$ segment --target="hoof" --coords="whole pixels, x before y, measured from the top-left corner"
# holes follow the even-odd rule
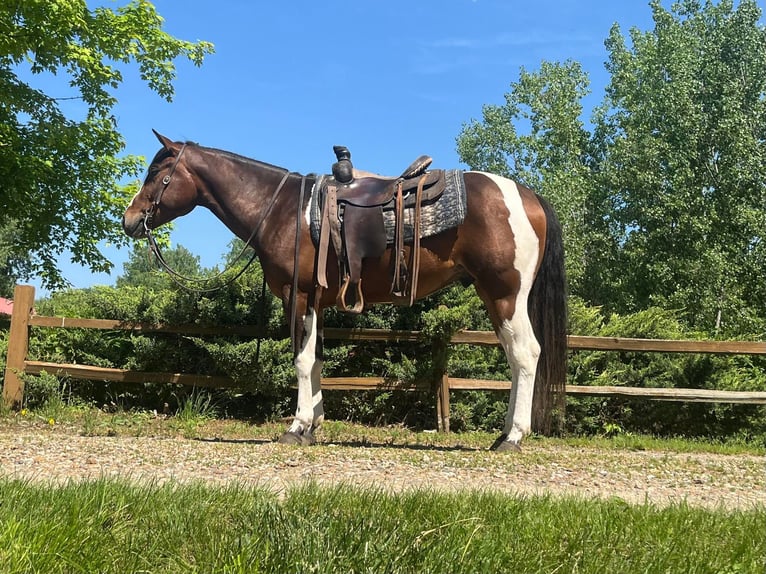
[[[302,433],[291,431],[286,431],[277,441],[278,443],[283,444],[306,446],[310,446],[316,443],[316,439],[311,431],[305,431]]]
[[[495,441],[490,448],[491,451],[500,452],[521,452],[521,447],[519,443],[508,441],[506,434],[501,434]]]

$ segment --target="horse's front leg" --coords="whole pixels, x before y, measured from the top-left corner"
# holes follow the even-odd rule
[[[297,409],[293,422],[288,431],[281,436],[278,442],[286,444],[312,445],[315,441],[314,432],[321,424],[324,418],[323,401],[321,387],[321,373],[323,362],[323,320],[322,311],[309,306],[305,316],[297,317],[295,353],[295,365],[297,377],[298,391]]]

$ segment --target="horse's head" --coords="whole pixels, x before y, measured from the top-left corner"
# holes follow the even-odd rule
[[[124,213],[122,222],[125,233],[134,238],[145,237],[148,231],[188,213],[195,207],[197,199],[197,187],[192,174],[184,163],[186,144],[172,141],[153,130],[163,147],[154,156],[143,184]]]

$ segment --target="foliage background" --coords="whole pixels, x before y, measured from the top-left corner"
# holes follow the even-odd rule
[[[159,270],[149,270],[144,250],[137,248],[125,268],[133,270],[121,278],[118,286],[62,291],[38,303],[37,312],[44,315],[103,318],[161,323],[211,325],[266,325],[267,336],[261,340],[241,337],[207,337],[69,329],[33,329],[29,355],[38,360],[87,364],[144,371],[198,373],[231,376],[242,388],[212,392],[213,404],[220,416],[233,416],[259,421],[291,416],[295,409],[294,370],[280,303],[269,294],[261,298],[262,272],[256,262],[239,281],[210,296],[184,292]],[[419,330],[427,334],[423,343],[347,343],[327,340],[324,376],[376,376],[399,382],[433,381],[438,364],[431,342],[460,328],[483,330],[490,328],[483,307],[472,288],[453,286],[409,308],[381,306],[356,319],[333,310],[327,311],[326,326]],[[565,434],[612,434],[625,432],[753,440],[766,438],[765,409],[756,406],[569,397]],[[646,353],[580,352],[570,354],[569,384],[701,388],[737,390],[766,390],[766,361],[757,357]],[[41,406],[51,398],[117,410],[142,408],[174,413],[195,390],[166,384],[139,385],[65,380],[53,389],[48,378],[28,378],[27,406]],[[436,419],[434,394],[385,390],[358,392],[325,391],[327,417],[379,425],[405,425],[416,428],[434,428]],[[674,312],[654,308],[628,315],[609,314],[573,296],[570,301],[570,331],[576,334],[677,339],[709,338],[705,333],[687,329]],[[452,393],[451,425],[454,430],[501,430],[507,402],[506,392],[473,391]],[[507,379],[511,376],[501,349],[462,345],[450,347],[446,371],[457,378]],[[189,265],[196,261],[182,247],[168,252],[169,258],[191,257]],[[198,273],[210,275],[216,271],[197,268]]]
[[[199,66],[214,47],[207,41],[190,42],[175,38],[162,29],[163,21],[152,4],[144,0],[133,0],[117,8],[98,7],[90,10],[85,0],[29,0],[22,2],[0,1],[0,182],[0,273],[17,278],[40,277],[46,288],[65,286],[58,259],[68,250],[73,260],[95,271],[110,271],[112,264],[101,252],[101,241],[123,246],[128,242],[117,223],[135,188],[124,180],[138,176],[143,168],[142,157],[120,155],[126,146],[114,113],[116,92],[123,81],[123,70],[132,63],[147,87],[169,102],[173,100],[177,58],[184,58]],[[34,76],[63,77],[55,96],[35,88]],[[8,281],[0,281],[0,293],[10,295]],[[75,113],[66,105],[76,101]]]

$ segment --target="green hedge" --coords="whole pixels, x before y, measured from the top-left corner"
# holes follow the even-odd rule
[[[64,291],[36,304],[38,314],[201,325],[266,324],[269,336],[260,342],[243,337],[210,337],[71,329],[32,329],[30,352],[33,359],[149,371],[228,375],[243,385],[244,390],[214,392],[225,413],[258,419],[287,416],[295,410],[294,371],[280,304],[270,294],[261,300],[259,268],[240,281],[210,296],[195,295],[169,286],[162,288],[139,286],[105,287]],[[766,361],[758,357],[691,354],[580,351],[570,354],[569,383],[579,385],[706,388],[725,390],[766,390]],[[766,436],[764,409],[756,406],[569,397],[565,432],[595,434],[628,432],[725,438]],[[490,328],[484,308],[473,289],[455,285],[409,308],[378,306],[359,318],[327,309],[325,327],[363,327],[422,330],[430,341],[442,340],[459,328],[486,330]],[[347,343],[327,340],[324,376],[376,376],[399,381],[432,380],[438,362],[431,343]],[[404,424],[416,427],[432,427],[436,421],[433,394],[394,392],[326,392],[327,416],[373,424]],[[710,339],[710,334],[687,331],[672,311],[653,308],[625,316],[609,315],[574,298],[570,299],[570,330],[573,334],[678,339]],[[100,406],[163,408],[167,402],[172,410],[192,389],[160,384],[133,385],[79,381],[70,388],[77,400]],[[455,430],[497,430],[502,426],[507,400],[506,392],[454,392],[450,419]],[[466,345],[452,345],[447,356],[447,372],[456,378],[509,379],[510,373],[501,349]]]

